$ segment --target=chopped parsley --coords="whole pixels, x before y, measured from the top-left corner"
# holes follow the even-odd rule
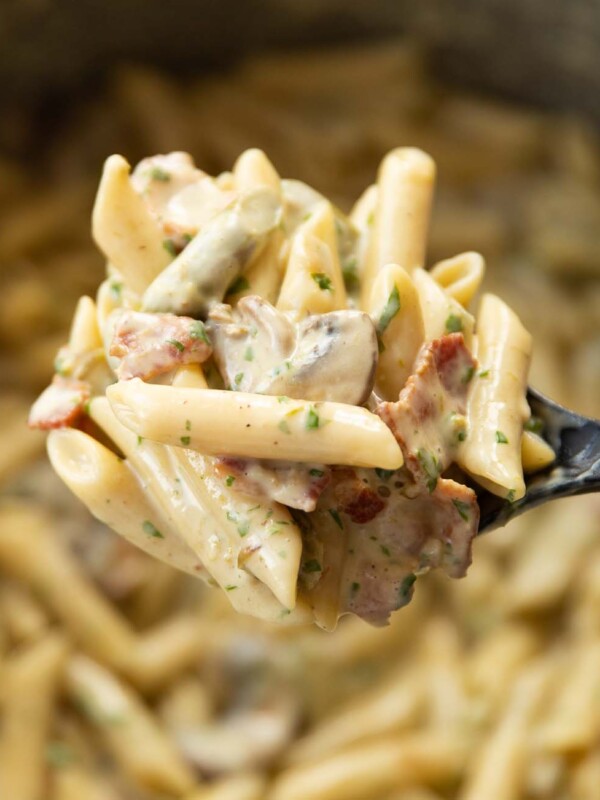
[[[278,403],[282,404],[283,403],[287,403],[289,400],[290,399],[286,396],[278,396],[277,399]]]
[[[115,300],[120,301],[122,297],[123,284],[119,282],[115,281],[111,281],[109,284],[109,289],[110,293]]]
[[[61,768],[70,764],[75,760],[75,755],[70,747],[67,743],[58,741],[52,741],[47,744],[45,755],[46,761],[52,766],[56,768]]]
[[[435,490],[440,473],[440,465],[437,459],[431,452],[420,448],[417,452],[417,458],[427,478],[426,484],[429,492],[431,493]]]
[[[142,444],[143,440],[143,437],[139,435],[137,435],[137,444],[138,446]]]
[[[375,216],[374,211],[371,211],[368,216],[367,219],[367,225],[371,226],[373,225],[375,220]]]
[[[496,442],[500,444],[509,444],[508,439],[505,434],[501,431],[497,430],[495,434]]]
[[[457,438],[459,442],[463,442],[466,440],[467,436],[467,432],[464,430],[459,430],[457,433]]]
[[[540,418],[535,416],[531,416],[524,424],[524,430],[540,435],[543,433],[544,427],[544,423]]]
[[[457,499],[453,499],[452,501],[458,512],[461,518],[465,521],[469,521],[469,515],[470,507],[469,503]]]
[[[250,525],[249,521],[245,520],[238,525],[237,529],[238,533],[242,538],[246,536],[248,534]]]
[[[189,244],[192,240],[194,238],[193,235],[192,235],[188,233],[184,233],[182,236],[182,237],[186,244]]]
[[[416,575],[413,573],[409,573],[402,581],[400,585],[399,594],[400,601],[404,603],[410,599],[411,590],[416,580]]]
[[[211,344],[202,321],[198,320],[193,322],[190,328],[189,334],[192,339],[200,340],[204,342],[209,345]]]
[[[303,571],[308,573],[321,572],[322,568],[317,559],[311,559],[303,563]]]
[[[512,503],[515,501],[515,496],[516,492],[515,489],[510,489],[507,494],[506,498],[507,502]]]
[[[234,384],[235,386],[239,386],[244,377],[244,372],[240,372],[235,375],[234,380]]]
[[[177,255],[177,249],[175,244],[173,240],[168,238],[162,241],[162,245],[165,250],[171,255],[175,258]]]
[[[181,436],[180,439],[181,444],[187,447],[190,444],[191,438],[190,436]]]
[[[325,273],[319,273],[311,273],[311,277],[319,287],[322,291],[328,291],[332,292],[333,288],[331,280]]]
[[[171,179],[171,174],[164,170],[159,167],[154,167],[151,172],[151,178],[158,181],[163,182],[169,182]]]
[[[380,548],[383,554],[387,557],[391,557],[391,553],[388,547],[384,545],[380,545]]]
[[[309,470],[309,472],[310,476],[315,477],[321,477],[325,474],[323,470],[313,468]]]
[[[227,585],[225,588],[227,592],[232,591],[238,588],[237,585]]]
[[[475,367],[471,365],[465,371],[462,377],[462,383],[466,384],[470,382],[472,379],[475,372]]]
[[[375,473],[381,480],[386,481],[395,473],[395,470],[392,470],[380,468],[375,468]]]
[[[239,275],[232,283],[229,287],[227,291],[228,294],[236,294],[242,291],[249,289],[250,285],[247,279],[244,275]]]
[[[235,476],[231,475],[227,475],[225,482],[228,487],[232,486],[236,479]]]
[[[489,376],[490,370],[488,369],[484,369],[486,370],[482,370],[478,373],[478,377],[482,378],[487,377]]]
[[[145,533],[149,536],[153,538],[157,538],[164,539],[164,535],[159,531],[151,521],[145,520],[142,524],[142,528]]]
[[[174,339],[167,339],[166,342],[172,345],[180,352],[184,352],[185,348],[185,347],[181,341]]]
[[[399,292],[397,287],[395,284],[388,298],[385,306],[379,318],[377,326],[377,333],[381,336],[388,327],[392,320],[397,314],[401,308]]]
[[[254,357],[253,347],[249,346],[248,346],[245,351],[244,356],[244,360],[249,362],[253,361]]]
[[[335,522],[339,528],[343,530],[344,526],[339,514],[337,510],[333,508],[328,509],[330,515]]]
[[[320,425],[320,419],[318,414],[313,407],[309,407],[307,414],[306,419],[305,425],[306,429],[311,430],[318,429]]]
[[[351,590],[352,594],[356,594],[360,589],[360,583],[356,582],[353,582],[351,585]]]
[[[463,323],[462,318],[457,315],[451,313],[446,320],[445,324],[445,328],[448,333],[462,332],[463,328]]]
[[[185,430],[187,431],[191,431],[191,420],[187,419],[186,418],[185,425]]]

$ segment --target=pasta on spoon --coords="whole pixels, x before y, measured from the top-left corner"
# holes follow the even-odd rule
[[[479,520],[477,485],[511,502],[524,495],[523,470],[550,464],[555,455],[539,435],[523,431],[530,415],[525,396],[532,340],[514,313],[495,295],[483,295],[476,318],[467,310],[483,277],[483,258],[467,252],[425,270],[426,237],[435,178],[434,161],[419,149],[401,147],[385,156],[376,180],[347,216],[302,181],[281,179],[262,151],[243,152],[231,171],[213,178],[196,168],[188,154],[174,153],[145,159],[132,171],[119,155],[106,161],[93,214],[93,236],[108,261],[108,276],[94,299],[80,299],[68,343],[57,356],[53,381],[32,407],[30,425],[51,430],[47,446],[54,469],[96,517],[154,556],[223,588],[236,610],[273,621],[310,622],[332,630],[341,614],[353,613],[378,626],[410,600],[417,575],[439,566],[454,578],[465,574]]]

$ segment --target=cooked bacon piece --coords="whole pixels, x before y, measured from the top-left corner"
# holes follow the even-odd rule
[[[118,379],[125,380],[137,377],[146,380],[185,364],[203,362],[211,356],[212,348],[202,322],[186,317],[167,313],[155,314],[126,310],[119,314],[109,354],[122,359],[116,370]]]
[[[333,479],[334,493],[339,510],[348,515],[353,522],[362,524],[370,522],[385,506],[385,501],[375,490],[361,481],[355,470],[348,468],[334,468],[333,473]]]
[[[52,382],[35,401],[31,409],[28,421],[28,427],[46,430],[74,425],[82,414],[85,404],[90,398],[90,388],[88,383],[55,375]]]
[[[454,333],[439,338],[424,346],[418,358],[415,371],[410,377],[396,402],[382,402],[376,410],[394,434],[402,449],[406,465],[418,483],[433,492],[441,473],[452,463],[457,445],[467,435],[465,414],[468,388],[476,367],[476,362],[464,343],[463,334]]]
[[[317,500],[330,481],[330,470],[322,465],[299,464],[291,462],[221,457],[216,460],[216,470],[220,477],[242,493],[261,498],[266,498],[306,512],[312,511],[316,508]]]

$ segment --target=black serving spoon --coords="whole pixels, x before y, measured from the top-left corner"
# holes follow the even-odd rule
[[[556,453],[556,459],[548,468],[526,477],[526,492],[523,498],[513,502],[507,501],[483,490],[478,495],[480,510],[479,534],[484,533],[506,524],[513,517],[553,499],[600,491],[600,421],[584,417],[564,408],[533,389],[528,389],[527,398],[533,415],[543,422],[543,436]]]

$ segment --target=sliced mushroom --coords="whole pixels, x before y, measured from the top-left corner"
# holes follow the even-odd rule
[[[219,213],[203,227],[199,233],[171,263],[158,275],[145,292],[143,300],[143,310],[154,312],[169,312],[197,317],[206,317],[212,305],[222,301],[228,287],[265,243],[269,233],[278,226],[281,216],[281,204],[276,194],[270,190],[262,187],[240,197],[236,202]]]
[[[211,314],[208,324],[216,360],[225,381],[232,389],[311,400],[327,400],[357,405],[364,403],[372,390],[378,354],[375,328],[368,315],[360,311],[343,310],[310,317],[295,325],[287,317],[259,297],[249,296],[240,300],[235,311],[221,305]]]

